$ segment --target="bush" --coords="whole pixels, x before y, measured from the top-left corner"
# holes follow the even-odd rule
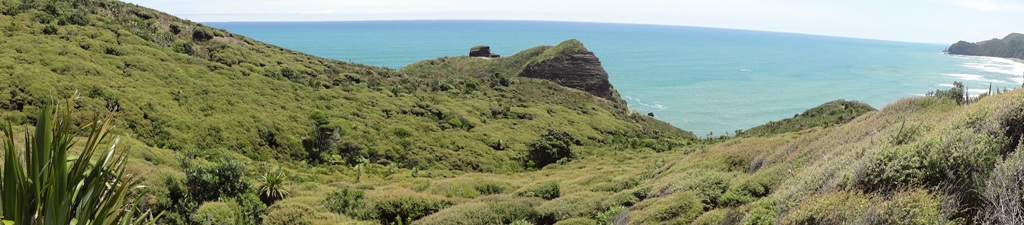
[[[866,221],[872,224],[949,224],[950,221],[946,220],[941,207],[941,199],[923,190],[918,189],[897,194],[891,199],[881,204],[880,209],[868,211],[872,214],[876,212],[880,215],[866,215],[870,218],[875,221]]]
[[[549,200],[557,198],[561,196],[559,184],[557,181],[546,181],[544,182],[536,183],[530,186],[525,187],[519,190],[515,193],[517,196],[526,197],[537,197]]]
[[[255,193],[247,192],[235,198],[235,202],[238,206],[239,212],[239,224],[246,225],[257,225],[262,224],[263,220],[266,215],[266,206]]]
[[[517,198],[506,195],[494,195],[492,196],[486,196],[472,202],[456,205],[433,214],[416,221],[416,224],[478,224],[482,225],[497,224],[509,224],[518,221],[535,221],[539,219],[539,214],[535,207],[541,204],[540,200],[533,198]]]
[[[716,206],[720,198],[730,185],[729,180],[733,177],[735,172],[723,172],[715,170],[701,169],[697,169],[689,171],[685,174],[679,173],[663,177],[656,182],[648,195],[651,196],[660,196],[669,195],[677,192],[692,191],[700,199],[703,204],[710,206]]]
[[[694,225],[708,225],[727,224],[723,223],[727,215],[731,209],[716,209],[704,213],[694,220],[691,224]]]
[[[487,179],[480,179],[472,186],[482,195],[489,195],[502,194],[506,192],[510,188],[509,184],[504,182]]]
[[[528,150],[528,159],[527,166],[535,168],[541,168],[547,165],[561,161],[571,160],[573,158],[573,154],[570,148],[573,144],[578,144],[579,141],[574,138],[568,133],[561,130],[549,129],[547,133],[543,135],[538,139],[527,144]]]
[[[879,203],[867,195],[851,192],[837,192],[828,194],[813,196],[801,202],[784,217],[781,222],[783,224],[863,224],[866,222],[861,220],[871,207]]]
[[[568,219],[557,222],[555,225],[596,225],[599,223],[598,222],[590,218],[570,218],[572,219]]]
[[[983,213],[980,223],[1003,224],[1024,224],[1024,152],[1018,149],[1004,161],[998,164],[991,175],[985,182],[985,187],[982,191],[982,195],[986,200],[986,204],[983,208]]]
[[[967,89],[962,82],[953,82],[954,87],[947,90],[938,90],[930,92],[926,95],[940,99],[950,99],[959,104],[965,104],[969,103],[971,99],[966,93]]]
[[[731,184],[727,190],[722,195],[719,200],[719,206],[732,207],[743,205],[768,195],[782,179],[778,174],[782,171],[776,170],[765,170],[740,181]]]
[[[786,224],[945,224],[949,223],[941,211],[941,200],[926,191],[918,189],[894,194],[891,199],[883,201],[879,198],[869,195],[853,192],[842,192],[813,196],[801,202],[782,219],[781,223]]]
[[[628,208],[624,206],[616,206],[609,208],[603,212],[599,213],[595,218],[599,224],[621,224],[623,221],[616,221],[624,217],[624,213],[628,211]]]
[[[193,28],[192,38],[196,41],[206,41],[211,39],[215,37],[215,33],[209,28],[204,27],[200,26],[197,26]]]
[[[750,208],[745,217],[743,217],[741,224],[756,225],[769,225],[776,224],[776,220],[778,213],[775,207],[780,204],[779,201],[771,197],[765,197],[767,198],[762,198],[754,202],[750,203]],[[727,222],[731,220],[729,213],[727,213],[724,220]]]
[[[313,216],[309,213],[313,211],[313,209],[306,205],[290,203],[285,203],[283,204],[275,204],[267,209],[268,212],[263,224],[266,225],[312,225]]]
[[[372,198],[373,209],[377,219],[386,224],[397,222],[394,218],[404,218],[416,220],[446,208],[454,204],[452,201],[441,197],[419,193],[406,189],[395,189],[375,194]],[[369,218],[359,218],[363,220]]]
[[[1022,138],[1024,138],[1024,101],[1018,100],[1015,99],[1005,103],[998,108],[993,115],[998,124],[998,128],[994,129],[988,130],[992,135],[997,136],[1001,135],[1007,139],[1007,141],[1003,147],[1002,154],[1004,155],[1013,152],[1021,143]]]
[[[213,201],[222,197],[231,198],[239,195],[248,191],[250,185],[243,180],[245,173],[245,166],[228,158],[221,163],[212,166],[196,165],[191,165],[190,159],[186,157],[182,162],[182,166],[185,167],[186,180],[185,185],[194,201],[199,202]]]
[[[358,218],[366,218],[367,216],[360,215],[366,204],[365,194],[364,191],[356,189],[351,189],[346,187],[340,191],[336,190],[330,192],[323,202],[324,205],[329,211],[340,214],[344,214]]]
[[[603,198],[603,194],[591,192],[579,192],[564,196],[544,203],[538,209],[542,216],[546,218],[550,218],[553,221],[559,221],[579,217],[596,217],[600,212],[602,210],[599,205]]]
[[[240,215],[238,214],[239,210],[238,211],[239,206],[232,202],[207,202],[200,206],[193,217],[193,221],[199,224],[206,225],[231,225],[240,224]]]
[[[702,203],[700,198],[693,192],[688,191],[673,194],[665,197],[648,199],[639,203],[633,207],[633,211],[629,214],[631,224],[650,224],[660,222],[666,222],[674,224],[687,224],[691,222],[704,212],[705,205]]]
[[[858,176],[857,181],[861,189],[868,191],[893,191],[900,187],[911,185],[945,186],[966,195],[967,201],[976,201],[977,196],[972,196],[971,191],[981,186],[981,180],[991,169],[995,163],[1003,144],[1002,140],[986,135],[974,133],[968,130],[959,129],[947,133],[940,138],[932,138],[920,141],[912,146],[905,146],[887,147],[879,150]]]

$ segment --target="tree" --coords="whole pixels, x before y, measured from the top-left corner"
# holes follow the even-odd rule
[[[287,179],[287,176],[280,167],[276,171],[264,173],[262,176],[263,184],[259,185],[258,191],[260,198],[265,204],[270,205],[279,200],[287,197],[290,193],[283,185],[285,180]]]
[[[547,133],[543,135],[538,139],[528,144],[529,159],[527,165],[536,168],[541,168],[549,164],[565,160],[570,160],[573,156],[570,146],[574,144],[579,145],[578,141],[566,132],[561,130],[549,129]]]
[[[47,105],[40,110],[36,122],[34,135],[26,132],[23,146],[25,155],[20,155],[15,142],[11,123],[0,124],[3,135],[4,164],[2,169],[3,179],[0,185],[0,208],[4,224],[143,224],[149,212],[140,214],[135,204],[139,200],[128,197],[131,189],[138,181],[125,176],[126,155],[114,152],[120,138],[115,138],[107,150],[94,157],[97,151],[102,151],[100,144],[108,136],[108,124],[112,119],[113,113],[108,113],[105,118],[77,126],[71,122],[69,115],[74,103],[69,98],[64,105]],[[69,151],[76,142],[76,134],[85,134],[87,138],[79,155],[69,159]]]

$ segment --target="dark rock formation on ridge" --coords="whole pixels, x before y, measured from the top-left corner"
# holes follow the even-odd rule
[[[620,103],[625,103],[609,82],[607,73],[594,53],[586,49],[580,41],[574,39],[563,42],[547,50],[539,56],[528,63],[518,76],[550,80],[560,85],[585,91],[604,99]]]
[[[474,57],[488,57],[495,58],[500,57],[500,55],[491,53],[490,51],[490,47],[485,45],[480,45],[482,46],[476,46],[471,48],[469,54],[469,56]]]

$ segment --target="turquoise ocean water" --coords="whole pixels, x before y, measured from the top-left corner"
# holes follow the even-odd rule
[[[919,96],[936,89],[947,89],[955,81],[963,81],[974,95],[986,92],[989,86],[1012,89],[1021,86],[1024,64],[1000,58],[954,56],[943,54],[946,45],[895,42],[783,33],[691,27],[623,24],[522,21],[365,21],[361,22],[231,22],[206,24],[276,45],[327,58],[392,68],[399,68],[412,62],[440,57],[465,55],[473,45],[490,45],[493,52],[505,56],[539,45],[553,45],[568,39],[579,39],[600,58],[614,86],[627,101],[631,109],[644,113],[653,112],[657,118],[700,135],[712,132],[716,135],[790,117],[807,109],[835,99],[857,100],[879,108],[902,97]]]

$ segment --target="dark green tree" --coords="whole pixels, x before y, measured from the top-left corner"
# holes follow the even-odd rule
[[[541,168],[547,165],[564,160],[569,160],[574,156],[570,148],[573,145],[580,145],[579,141],[574,138],[566,131],[554,129],[549,129],[547,133],[543,135],[538,139],[528,143],[528,158],[527,167]]]

